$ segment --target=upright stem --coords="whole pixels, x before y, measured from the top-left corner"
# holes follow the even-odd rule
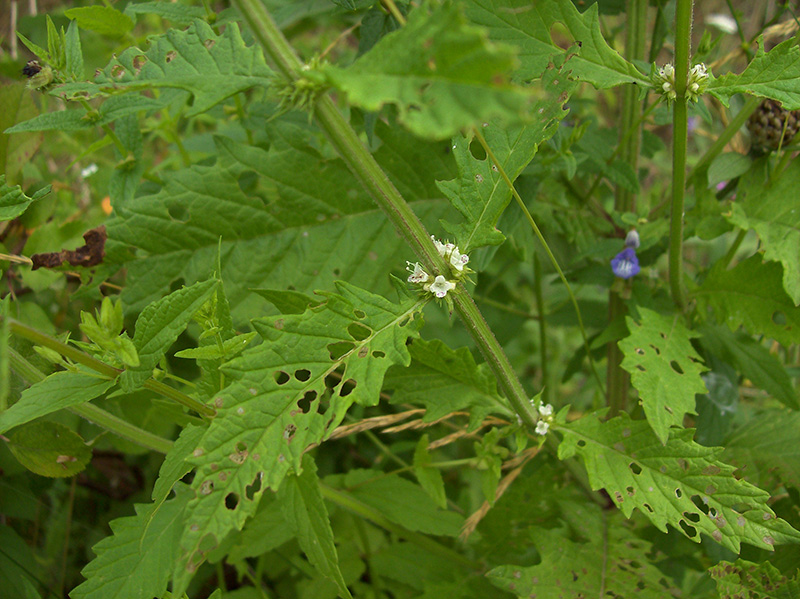
[[[642,103],[638,98],[639,91],[634,84],[623,85],[621,108],[618,151],[621,159],[630,165],[637,173],[641,139]],[[609,416],[613,416],[626,409],[630,382],[629,374],[619,366],[624,358],[615,340],[607,343],[607,403],[610,408]],[[644,59],[647,35],[647,10],[650,3],[646,0],[627,0],[627,34],[625,50],[627,60]],[[615,194],[615,210],[617,214],[636,211],[636,198],[633,192],[622,186],[617,186]],[[612,290],[609,294],[609,323],[621,318],[628,312],[625,303],[618,293]]]
[[[536,311],[539,317],[538,321],[539,325],[542,381],[543,390],[542,401],[545,404],[550,403],[551,391],[549,387],[549,368],[548,364],[549,356],[547,341],[547,320],[544,310],[544,304],[542,288],[542,271],[540,261],[538,254],[534,253],[534,291],[536,306]]]
[[[686,155],[688,135],[688,124],[686,91],[689,68],[693,0],[677,0],[676,10],[675,57],[675,88],[676,96],[673,106],[673,169],[669,261],[669,280],[673,301],[679,309],[683,309],[685,304],[683,288],[682,253],[684,204],[686,173]]]
[[[326,95],[317,100],[314,106],[314,116],[334,148],[411,248],[427,271],[435,275],[448,272],[447,266],[433,244],[425,228],[330,98]],[[459,285],[452,293],[454,307],[495,375],[511,405],[527,425],[535,427],[538,417],[502,348],[463,285]],[[282,77],[290,84],[299,78],[303,65],[260,0],[233,0],[233,5],[237,8],[258,42],[272,60]]]

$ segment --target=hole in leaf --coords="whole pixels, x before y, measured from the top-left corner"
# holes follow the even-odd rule
[[[635,490],[632,486],[628,486],[626,489],[627,492],[630,497],[631,495],[631,497],[635,495]]]
[[[699,514],[692,512],[684,512],[683,515],[689,520],[694,523],[698,523],[700,519],[700,518]]]
[[[660,349],[656,346],[651,344],[650,347],[653,349],[656,354],[656,355],[660,355],[661,353]]]
[[[210,50],[215,46],[216,42],[216,40],[211,39],[207,39],[203,41],[203,45],[209,50]]]
[[[654,511],[652,507],[647,503],[644,503],[643,506],[651,513],[655,512]]]
[[[348,342],[337,342],[326,345],[328,350],[331,360],[335,361],[340,359],[354,349],[355,344]]]
[[[338,268],[334,268],[332,272],[332,273],[334,276],[335,277],[339,277],[341,273],[341,270]]]
[[[246,451],[247,451],[247,444],[241,441],[236,443],[235,447],[235,451],[238,453],[242,453]]]
[[[372,352],[372,357],[377,359],[384,358],[386,354],[382,351],[378,350],[376,350]]]
[[[646,372],[646,368],[644,366],[640,365],[637,364],[636,367],[639,371]]]
[[[640,356],[645,354],[645,351],[641,348],[635,348],[635,353]]]
[[[688,537],[693,538],[698,534],[695,528],[687,523],[683,520],[680,520],[680,525],[683,530]]]
[[[273,373],[274,380],[277,384],[281,386],[287,383],[290,379],[289,375],[285,372],[281,371],[277,371]]]
[[[299,369],[294,372],[294,377],[299,381],[303,382],[308,381],[311,375],[310,371],[306,369]]]
[[[633,462],[629,463],[629,467],[631,471],[634,475],[638,475],[642,472],[642,468],[637,463]]]
[[[680,488],[676,488],[675,491],[675,493],[676,497],[680,499],[682,496],[682,492]]]
[[[670,365],[675,372],[682,375],[684,373],[677,361],[673,360],[670,363]]]
[[[178,222],[185,223],[189,221],[189,215],[188,211],[185,206],[181,205],[169,205],[167,209],[171,219]]]
[[[141,69],[147,61],[147,57],[143,55],[138,55],[134,57],[132,63],[133,67],[138,75]]]
[[[335,389],[339,383],[344,377],[345,368],[342,364],[332,372],[325,377],[325,383],[326,389],[331,390]]]
[[[366,317],[366,313],[361,310],[357,309],[356,308],[353,312],[357,319],[362,319]]]
[[[305,393],[303,397],[298,401],[297,406],[304,414],[309,412],[311,409],[311,403],[315,400],[317,396],[317,391],[312,390]]]
[[[112,77],[117,78],[115,79],[120,79],[124,76],[126,71],[124,67],[120,65],[115,65],[112,69],[111,71]]]
[[[580,447],[584,447],[586,446],[586,442],[583,440],[578,440],[577,445]]]
[[[234,493],[229,493],[225,498],[225,507],[229,510],[235,510],[237,506],[239,501],[238,496]]]
[[[773,323],[780,326],[785,326],[787,323],[786,315],[780,311],[775,311],[772,315],[771,319],[772,319]]]
[[[344,397],[348,396],[357,386],[357,382],[353,379],[347,379],[341,386],[339,390],[339,396]]]
[[[365,326],[359,323],[351,323],[348,327],[348,332],[353,339],[357,341],[362,341],[370,337],[372,330]]]
[[[261,488],[261,481],[262,475],[260,472],[254,479],[252,483],[246,487],[245,492],[245,496],[247,499],[252,501]]]
[[[709,513],[708,512],[708,506],[699,495],[692,495],[691,498],[692,503],[701,511],[705,514]]]
[[[166,63],[170,63],[177,55],[178,54],[174,51],[170,51],[166,53],[165,59]]]
[[[297,429],[295,425],[290,423],[285,428],[283,434],[283,438],[289,443],[295,434]]]

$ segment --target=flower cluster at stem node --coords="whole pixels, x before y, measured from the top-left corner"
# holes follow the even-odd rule
[[[691,68],[688,74],[685,95],[687,101],[697,102],[701,94],[704,93],[709,81],[709,74],[707,68],[704,63],[698,63]],[[669,102],[674,101],[677,96],[675,81],[675,67],[671,64],[666,64],[653,73],[652,80],[654,85]]]
[[[447,262],[449,269],[447,276],[440,274],[434,277],[426,272],[418,262],[407,262],[407,270],[410,274],[407,281],[416,285],[425,293],[432,293],[438,300],[446,297],[448,292],[456,288],[458,281],[462,279],[472,271],[466,266],[470,259],[466,254],[462,254],[457,246],[451,243],[444,243],[431,236],[431,240],[442,258]]]
[[[535,430],[536,433],[543,436],[546,435],[549,430],[550,425],[553,420],[553,406],[550,404],[545,404],[540,401],[538,401],[534,398],[530,402],[535,405],[538,403],[538,411],[540,417],[536,425]]]

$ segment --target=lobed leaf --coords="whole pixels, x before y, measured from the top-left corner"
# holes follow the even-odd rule
[[[419,302],[409,298],[398,305],[345,283],[338,283],[338,293],[324,293],[324,304],[308,308],[303,314],[290,314],[256,320],[253,324],[264,341],[226,365],[224,373],[236,380],[213,399],[218,412],[190,459],[198,468],[193,483],[196,495],[189,504],[187,523],[181,542],[182,557],[174,573],[175,586],[181,593],[209,549],[218,543],[229,531],[241,528],[245,520],[254,513],[260,498],[266,488],[277,489],[289,471],[301,472],[301,458],[311,445],[320,443],[341,421],[351,404],[374,405],[378,400],[385,371],[393,364],[408,364],[411,360],[405,343],[416,335],[422,321],[414,316],[420,308]]]
[[[631,83],[650,88],[650,80],[608,44],[601,33],[598,15],[598,3],[591,4],[584,13],[579,12],[574,3],[569,0],[543,0],[533,3],[526,0],[465,0],[466,13],[469,20],[488,29],[492,40],[506,44],[512,44],[517,48],[521,64],[514,75],[517,80],[528,81],[540,77],[555,54],[564,54],[563,48],[552,40],[551,32],[557,24],[565,26],[577,48],[569,49],[576,55],[570,59],[571,76],[578,80],[588,82],[600,89],[608,88],[625,83]]]
[[[700,375],[706,369],[701,362],[701,358],[691,345],[690,338],[699,336],[682,325],[679,315],[663,316],[651,310],[639,307],[640,319],[638,323],[628,316],[626,320],[630,335],[617,342],[625,357],[620,366],[631,374],[631,383],[639,393],[648,422],[662,443],[666,443],[672,426],[682,426],[685,413],[695,413],[695,395],[706,393],[707,389]]]
[[[593,414],[558,429],[565,435],[559,447],[559,456],[562,460],[578,454],[584,462],[592,489],[604,489],[628,518],[636,508],[665,533],[669,524],[696,542],[700,542],[700,533],[706,534],[725,547],[738,553],[742,541],[770,551],[775,544],[800,542],[800,534],[784,521],[777,518],[768,505],[769,493],[733,476],[734,468],[718,460],[723,449],[700,446],[692,441],[693,430],[674,430],[664,446],[645,421],[633,421],[625,414],[603,423]]]
[[[33,196],[29,197],[25,194],[19,186],[12,187],[6,184],[6,179],[5,175],[0,175],[0,221],[12,220],[25,212],[32,203],[40,199],[49,193],[51,188],[48,186],[36,192]]]
[[[38,382],[23,391],[19,400],[4,412],[0,413],[0,434],[4,433],[10,429],[38,418],[65,408],[85,403],[104,394],[115,385],[115,381],[75,372],[63,371],[57,372]]]
[[[764,52],[762,39],[759,45],[756,55],[741,74],[728,73],[710,81],[707,91],[722,101],[728,107],[731,96],[741,93],[770,98],[780,101],[786,110],[796,110],[800,108],[800,91],[795,83],[800,75],[800,49],[794,39],[789,39],[776,46],[768,52]]]
[[[511,190],[488,155],[481,159],[475,157],[470,149],[471,144],[479,143],[470,136],[457,136],[453,142],[453,150],[460,176],[452,181],[441,181],[437,183],[439,188],[452,204],[464,216],[465,221],[457,225],[443,222],[443,226],[454,238],[461,251],[465,253],[486,245],[499,245],[505,238],[496,228],[499,219],[512,197]],[[534,157],[540,144],[554,135],[560,122],[569,113],[563,107],[576,85],[569,79],[566,67],[557,68],[552,66],[544,74],[543,84],[548,93],[548,97],[535,103],[531,109],[531,113],[537,115],[535,123],[521,126],[511,126],[494,122],[483,125],[482,132],[486,141],[509,179],[513,182]]]
[[[124,599],[160,597],[166,592],[172,565],[177,558],[180,533],[182,529],[184,512],[191,493],[181,485],[175,499],[162,503],[134,504],[136,515],[116,519],[109,523],[113,534],[92,547],[97,556],[81,571],[86,580],[70,592],[71,599]]]
[[[370,111],[377,111],[388,104],[397,106],[399,121],[415,134],[425,138],[440,139],[450,137],[464,128],[499,116],[510,123],[522,121],[532,98],[531,90],[502,82],[515,63],[510,50],[489,44],[483,30],[467,24],[457,3],[448,2],[437,6],[427,3],[411,12],[407,23],[404,27],[385,36],[347,69],[326,64],[321,70],[332,87],[347,95],[348,103]]]
[[[783,286],[795,305],[800,305],[800,265],[796,257],[800,254],[800,215],[795,198],[800,181],[800,164],[793,160],[781,175],[766,184],[758,177],[743,189],[742,198],[733,203],[727,220],[743,230],[754,229],[759,236],[765,260],[780,262],[783,268]]]
[[[716,589],[720,599],[800,599],[800,582],[796,573],[791,579],[781,573],[778,569],[768,562],[758,564],[741,559],[737,559],[734,563],[723,561],[710,568],[709,574],[716,582]]]
[[[699,302],[712,308],[720,322],[725,322],[733,332],[741,326],[745,327],[750,334],[762,334],[775,339],[786,346],[800,341],[800,310],[786,292],[782,283],[782,266],[774,262],[763,262],[761,254],[755,254],[728,270],[712,268],[702,285],[692,294]]]

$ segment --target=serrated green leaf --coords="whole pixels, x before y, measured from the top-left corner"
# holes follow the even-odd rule
[[[558,451],[561,460],[578,454],[584,462],[592,489],[604,488],[627,518],[637,509],[662,531],[667,532],[667,523],[695,542],[700,542],[700,533],[704,533],[725,547],[737,553],[742,542],[769,550],[776,544],[800,542],[800,534],[784,521],[777,518],[768,505],[769,493],[733,476],[734,468],[718,460],[723,449],[700,446],[691,440],[694,431],[673,429],[666,445],[662,445],[646,421],[633,421],[625,414],[604,423],[594,413],[558,429],[565,434]]]
[[[83,56],[77,21],[72,21],[69,25],[65,37],[66,73],[74,80],[83,80],[84,76],[84,69]]]
[[[515,565],[505,565],[493,569],[486,574],[494,585],[521,598],[560,599],[567,597],[595,597],[600,589],[604,589],[607,596],[627,597],[635,589],[635,597],[645,599],[663,599],[677,592],[660,570],[643,557],[653,551],[649,543],[630,535],[630,531],[619,527],[607,527],[605,537],[593,542],[580,543],[570,540],[567,531],[560,529],[549,530],[537,527],[530,532],[543,561],[536,566],[522,567]]]
[[[256,557],[266,553],[284,544],[295,536],[292,530],[287,524],[280,502],[263,497],[261,501],[257,513],[246,524],[239,537],[231,548],[226,558],[227,562],[232,564],[243,560],[249,557]]]
[[[735,152],[727,152],[721,154],[713,160],[708,169],[708,186],[714,186],[723,182],[727,182],[741,176],[749,170],[753,166],[753,161],[751,157]]]
[[[756,386],[766,391],[793,410],[800,410],[800,404],[792,382],[786,370],[777,358],[770,353],[766,348],[751,337],[743,333],[734,334],[727,328],[717,326],[705,325],[699,329],[702,345],[728,363]]]
[[[468,253],[477,248],[487,245],[499,245],[505,238],[495,226],[511,199],[511,190],[489,157],[477,159],[470,150],[470,143],[477,144],[477,140],[471,141],[470,137],[457,136],[453,142],[453,151],[459,170],[459,178],[452,181],[440,181],[437,186],[465,218],[465,222],[458,224],[443,223],[444,228],[452,235],[463,253]],[[545,73],[544,84],[550,95],[547,99],[538,101],[531,109],[531,113],[537,115],[536,123],[519,127],[490,123],[480,129],[487,143],[505,172],[513,182],[534,157],[540,143],[553,136],[561,120],[569,113],[562,108],[577,84],[568,79],[562,69],[553,68]]]
[[[183,524],[183,517],[187,502],[191,495],[185,488],[178,492],[176,498],[161,504],[134,504],[136,515],[113,520],[110,524],[113,535],[102,540],[93,547],[97,557],[81,571],[86,581],[70,592],[71,599],[117,599],[161,597],[166,590],[173,562],[177,559],[179,539]]]
[[[128,284],[123,293],[124,304],[134,311],[161,296],[171,283],[180,279],[189,283],[208,277],[208,265],[214,263],[222,237],[222,273],[234,320],[240,327],[264,307],[264,301],[249,290],[256,288],[293,289],[306,295],[320,288],[330,288],[338,278],[383,294],[393,290],[386,273],[403,268],[408,249],[341,161],[322,161],[318,153],[304,146],[302,150],[277,143],[269,152],[217,137],[218,161],[214,166],[196,166],[167,177],[163,190],[156,195],[139,197],[121,206],[114,204],[117,217],[107,225],[109,238],[141,249],[143,258],[127,262]],[[428,223],[444,214],[444,202],[409,196],[416,213]],[[240,179],[258,174],[259,188],[244,193]]]
[[[176,570],[174,579],[178,589],[184,589],[194,570],[210,548],[230,531],[239,528],[254,513],[265,488],[277,489],[290,469],[299,470],[302,457],[310,445],[320,443],[341,421],[352,402],[372,406],[378,401],[385,371],[393,364],[408,364],[411,359],[405,342],[417,336],[421,321],[415,315],[422,305],[413,299],[399,305],[344,283],[338,283],[338,294],[324,293],[325,303],[298,315],[281,315],[252,322],[265,342],[247,351],[224,367],[224,373],[235,381],[212,400],[218,412],[190,461],[198,466],[193,485],[198,494],[189,505],[188,524],[181,542],[183,556]],[[322,396],[326,394],[326,379],[335,371],[342,372],[330,394],[324,414],[320,413]],[[228,495],[237,499],[235,510],[225,506]]]
[[[542,0],[535,3],[525,0],[467,0],[465,4],[467,17],[474,23],[488,28],[490,37],[496,41],[517,46],[521,65],[514,77],[519,80],[527,81],[540,77],[554,55],[564,53],[563,48],[552,40],[551,31],[557,23],[563,24],[575,42],[579,42],[580,47],[570,49],[577,54],[568,62],[573,77],[602,89],[626,83],[633,83],[645,87],[650,87],[649,79],[609,46],[601,33],[597,5],[593,4],[582,14],[570,0]]]
[[[183,350],[176,353],[175,357],[195,359],[217,359],[224,358],[229,359],[234,357],[243,351],[256,335],[255,331],[236,336],[223,342],[222,348],[215,344],[210,344],[205,346]]]
[[[42,568],[30,547],[23,538],[21,538],[11,526],[5,525],[0,528],[0,581],[2,581],[4,595],[12,599],[42,599],[36,587],[38,583],[37,576],[41,576],[40,572]]]
[[[61,409],[87,402],[104,394],[116,383],[112,380],[108,380],[80,373],[62,371],[53,374],[23,391],[19,400],[7,410],[0,414],[0,434],[5,432],[12,428]]]
[[[131,18],[114,8],[109,6],[96,5],[69,9],[63,12],[67,18],[75,20],[80,28],[111,37],[122,37],[132,29],[134,24]]]
[[[24,135],[0,135],[0,171],[4,172],[9,184],[16,182],[16,177],[24,165],[28,163],[42,142],[43,138],[42,134],[30,134]],[[17,123],[25,121],[38,115],[39,111],[32,98],[32,94],[23,83],[6,83],[0,87],[0,105],[3,109],[0,113],[0,131],[4,131]],[[2,183],[0,183],[0,197],[2,194]]]
[[[709,574],[716,582],[716,589],[720,599],[800,599],[800,583],[795,575],[791,580],[768,562],[758,564],[741,559],[733,563],[724,561],[710,568]]]
[[[782,282],[783,271],[780,264],[773,262],[762,262],[761,254],[756,254],[728,270],[712,268],[701,287],[692,293],[701,305],[708,305],[713,309],[719,321],[727,324],[733,332],[741,326],[745,327],[749,333],[766,335],[786,345],[800,342],[800,311],[785,291]]]
[[[488,413],[493,413],[508,417],[513,415],[505,400],[498,393],[496,380],[485,365],[478,366],[468,348],[453,350],[439,340],[416,340],[408,347],[414,363],[408,368],[393,367],[386,375],[385,388],[394,390],[390,400],[392,404],[410,403],[423,406],[427,409],[423,422],[432,422],[455,411],[468,410],[470,414],[470,428],[476,427]]]
[[[166,351],[185,329],[195,313],[211,295],[219,282],[213,279],[179,289],[167,296],[147,306],[140,314],[136,322],[133,342],[139,356],[139,366],[129,368],[119,377],[123,391],[130,392],[137,388],[152,375],[153,370]]]
[[[338,556],[326,508],[319,486],[319,480],[316,473],[316,465],[311,457],[307,455],[303,458],[301,474],[288,476],[279,490],[276,499],[281,505],[284,516],[289,526],[293,528],[301,548],[317,571],[335,583],[339,591],[339,596],[349,598],[350,594],[339,567]]]
[[[185,31],[171,30],[161,36],[150,38],[150,47],[146,52],[134,47],[128,49],[110,62],[95,79],[102,89],[113,91],[131,91],[152,88],[172,88],[190,93],[194,98],[193,103],[186,116],[193,116],[206,111],[232,95],[251,88],[269,86],[271,71],[266,65],[259,46],[245,46],[236,23],[228,23],[222,35],[217,35],[205,21],[196,20]],[[71,89],[67,86],[60,89]]]
[[[12,220],[25,212],[32,203],[40,199],[49,193],[51,188],[48,186],[38,191],[31,197],[26,196],[19,186],[12,187],[6,184],[5,179],[5,175],[0,175],[0,221]]]
[[[788,39],[767,52],[763,50],[763,39],[759,46],[756,55],[741,74],[728,73],[710,81],[707,91],[722,101],[725,106],[729,105],[730,96],[740,93],[771,98],[780,101],[786,110],[795,110],[800,108],[800,90],[795,83],[800,76],[800,50],[795,39]]]
[[[82,471],[91,459],[91,450],[80,436],[64,425],[48,421],[39,421],[25,424],[8,433],[8,447],[21,464],[34,473],[48,477],[70,477]]]
[[[620,366],[631,374],[631,383],[638,391],[649,423],[660,440],[666,442],[672,426],[682,426],[685,413],[695,413],[695,395],[708,392],[700,374],[707,369],[702,365],[701,358],[691,345],[690,338],[699,336],[683,325],[678,315],[663,316],[647,308],[639,308],[641,322],[637,323],[632,317],[625,317],[630,335],[617,343],[625,356]]]
[[[459,535],[464,518],[454,512],[441,510],[430,496],[419,486],[397,475],[387,475],[383,472],[372,470],[363,470],[353,469],[341,477],[341,484],[348,495],[378,511],[389,520],[410,530],[428,534],[454,537]]]
[[[733,464],[741,467],[743,475],[757,483],[769,477],[771,472],[777,473],[778,480],[784,484],[800,488],[800,447],[797,442],[797,435],[800,428],[800,412],[771,409],[760,412],[752,416],[726,439],[726,455]]]
[[[753,229],[758,233],[765,260],[780,262],[783,267],[783,285],[795,305],[800,305],[800,264],[797,258],[800,254],[800,211],[795,200],[798,187],[800,187],[800,163],[792,161],[780,177],[765,185],[759,180],[748,186],[740,199],[733,203],[731,213],[728,219],[731,223],[744,230]]]
[[[254,289],[252,291],[263,297],[272,304],[283,314],[301,314],[309,307],[317,305],[321,302],[300,292],[288,290]]]
[[[443,478],[439,469],[430,466],[432,460],[428,451],[429,439],[428,435],[424,434],[420,438],[415,449],[413,462],[414,472],[417,479],[421,486],[435,502],[438,507],[446,510],[447,504],[447,500]]]
[[[187,460],[196,447],[205,430],[203,426],[190,426],[184,428],[166,456],[159,470],[158,478],[155,482],[151,496],[155,505],[162,503],[166,500],[176,483],[192,469]]]
[[[438,139],[450,137],[463,128],[502,116],[509,124],[525,120],[525,112],[532,99],[531,90],[502,82],[514,64],[513,55],[505,48],[496,47],[488,42],[482,30],[467,24],[457,4],[449,2],[438,6],[428,3],[412,11],[404,27],[385,36],[347,69],[325,64],[320,70],[334,88],[346,95],[349,103],[369,111],[377,111],[389,103],[398,107],[400,122],[419,137]]]
[[[192,6],[175,2],[152,1],[154,2],[129,3],[124,10],[125,14],[137,16],[141,14],[155,14],[166,20],[170,21],[173,26],[178,27],[184,27],[188,26],[197,19],[202,19],[207,16],[205,9],[201,6]]]

